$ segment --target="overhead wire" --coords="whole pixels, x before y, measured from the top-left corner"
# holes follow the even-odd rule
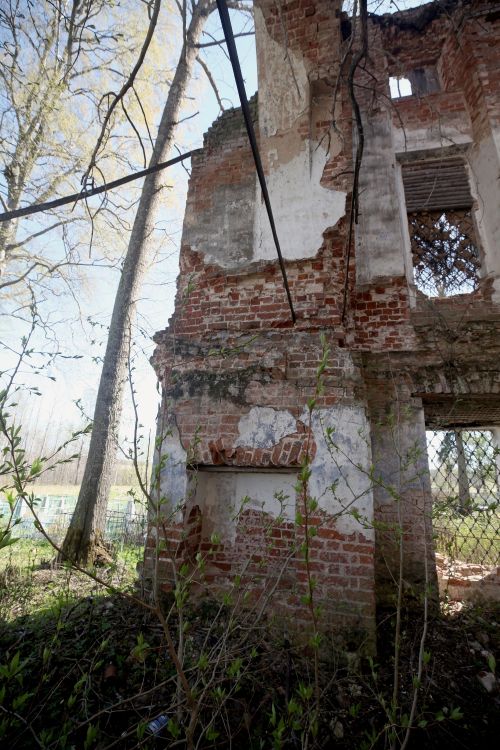
[[[238,92],[245,124],[266,209],[277,254],[287,299],[291,314],[292,322],[296,324],[296,317],[281,249],[263,168],[245,88],[226,0],[217,0],[217,5],[226,44]],[[194,152],[190,151],[167,161],[155,165],[94,188],[83,189],[79,192],[46,202],[8,211],[0,214],[0,223],[49,210],[65,205],[89,198],[172,166],[191,157]]]
[[[217,0],[217,5],[230,60],[234,75],[247,132],[262,193],[281,270],[284,285],[293,323],[296,323],[296,314],[294,309],[287,276],[273,214],[268,190],[256,137],[241,70],[229,13],[225,0]]]
[[[190,151],[173,158],[169,160],[130,174],[94,188],[87,189],[83,189],[79,192],[43,203],[35,204],[3,213],[0,213],[0,222],[3,222],[49,210],[55,208],[68,204],[77,202],[102,193],[167,168],[185,160],[191,157],[194,152]]]

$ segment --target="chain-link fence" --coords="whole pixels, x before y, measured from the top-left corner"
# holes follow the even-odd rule
[[[144,546],[147,532],[147,516],[140,514],[132,514],[125,512],[115,510],[106,512],[106,519],[104,535],[105,539],[118,545],[138,547]],[[55,512],[42,518],[43,527],[46,533],[52,538],[54,542],[59,543],[63,540],[72,516],[72,512]],[[15,527],[15,536],[32,539],[40,539],[44,536],[37,527],[32,516],[25,516]]]
[[[450,431],[427,432],[429,465],[431,476],[433,499],[433,522],[437,551],[450,559],[490,566],[498,565],[500,558],[500,450],[494,434],[489,430],[457,430]]]

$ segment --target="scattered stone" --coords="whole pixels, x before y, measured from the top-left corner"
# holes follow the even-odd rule
[[[478,673],[477,677],[479,681],[484,688],[488,693],[491,693],[496,689],[497,683],[495,675],[491,672],[482,671]]]
[[[342,739],[344,736],[344,729],[342,724],[340,721],[336,721],[334,725],[333,732],[334,735],[336,739]]]

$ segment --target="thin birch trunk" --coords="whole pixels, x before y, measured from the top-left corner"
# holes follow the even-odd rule
[[[95,409],[89,452],[75,511],[62,547],[63,558],[82,563],[94,563],[103,553],[103,535],[106,510],[117,443],[117,434],[121,416],[124,385],[126,381],[131,322],[146,264],[149,238],[154,229],[155,211],[163,194],[161,190],[165,176],[159,172],[145,178],[115,301]],[[212,6],[210,2],[203,0],[194,9],[162,116],[150,166],[167,159],[173,141],[177,123],[198,51],[196,47]]]

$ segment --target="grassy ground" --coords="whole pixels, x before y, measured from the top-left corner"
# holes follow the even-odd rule
[[[1,618],[5,621],[12,621],[21,616],[30,616],[69,604],[87,596],[102,595],[107,590],[80,572],[67,569],[59,569],[51,567],[56,552],[46,540],[19,539],[16,543],[0,551],[0,604]],[[129,545],[116,545],[115,550],[115,564],[105,569],[96,571],[98,575],[114,586],[124,590],[132,586],[136,577],[136,567],[143,554],[143,548]]]
[[[54,496],[71,496],[78,497],[79,485],[70,484],[66,485],[40,484],[35,484],[33,488],[36,494],[43,496],[47,495]],[[117,500],[128,500],[130,497],[128,493],[131,489],[138,490],[138,486],[133,486],[126,484],[128,485],[113,485],[111,488],[109,497],[110,501]]]
[[[455,560],[460,560],[470,563],[477,563],[485,565],[498,565],[500,560],[500,513],[495,510],[474,512],[464,516],[447,511],[436,515],[433,522],[436,542],[436,550]]]

